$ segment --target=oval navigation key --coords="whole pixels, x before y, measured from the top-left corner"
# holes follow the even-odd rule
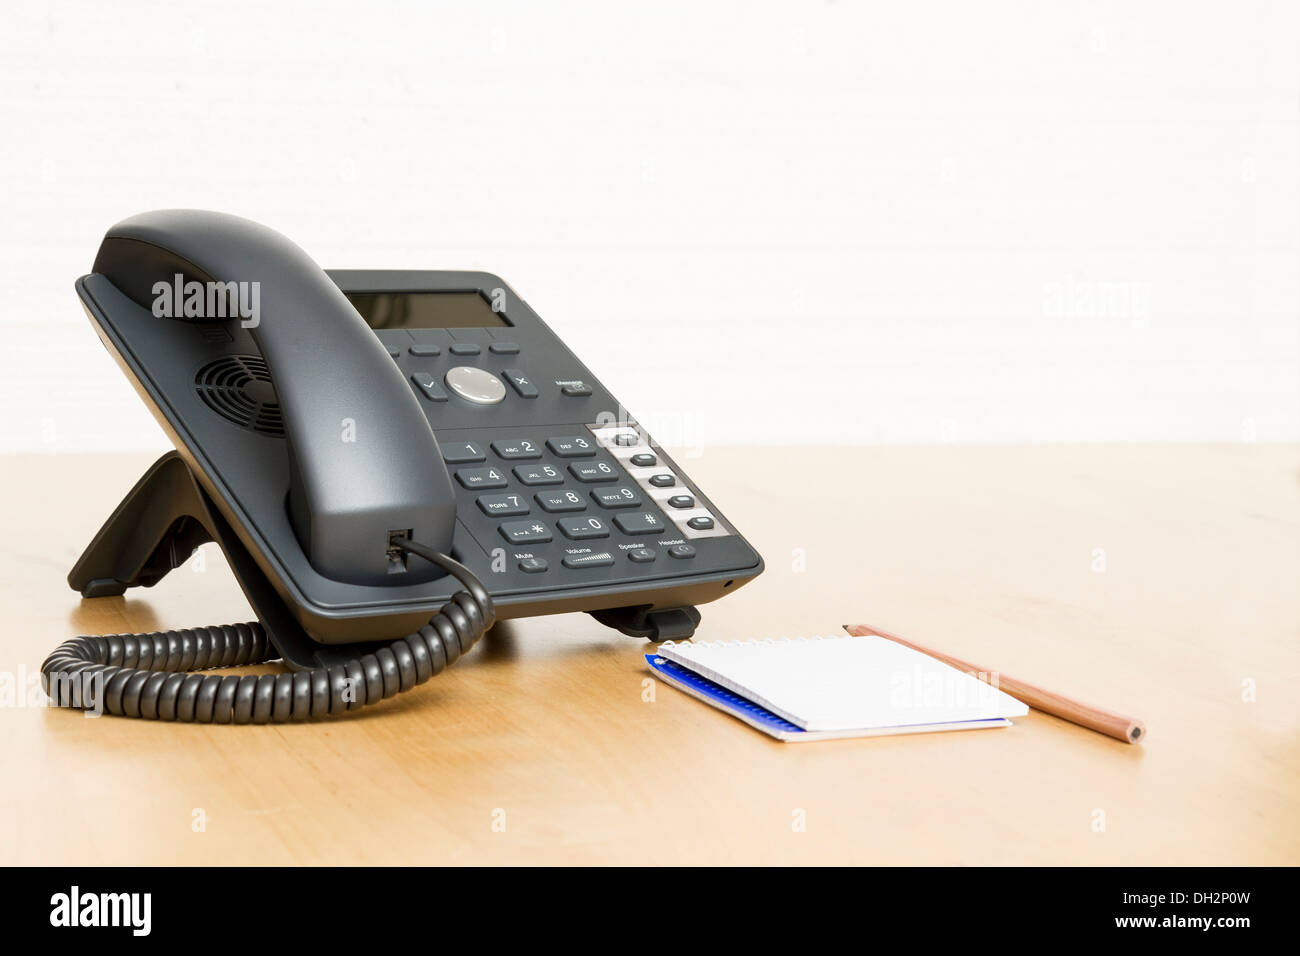
[[[454,393],[467,401],[477,404],[486,405],[497,404],[504,399],[506,392],[505,386],[495,375],[482,369],[469,366],[457,366],[446,373],[445,380],[447,387]]]

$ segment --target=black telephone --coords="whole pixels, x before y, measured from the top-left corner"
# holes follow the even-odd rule
[[[695,606],[725,595],[762,572],[762,559],[534,312],[500,278],[480,272],[323,270],[285,236],[243,218],[206,211],[172,210],[135,215],[108,230],[93,267],[75,286],[94,328],[177,447],[150,468],[99,531],[69,574],[69,584],[86,597],[120,595],[131,586],[152,586],[209,540],[221,546],[259,622],[135,635],[77,637],[58,647],[41,668],[45,689],[57,704],[87,707],[93,680],[108,713],[161,719],[243,723],[295,720],[356,709],[420,684],[465,653],[496,619],[582,610],[625,633],[657,640],[690,636],[701,618]],[[283,658],[293,671],[246,677],[188,672]]]

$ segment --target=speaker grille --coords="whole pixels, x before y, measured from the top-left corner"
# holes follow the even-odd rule
[[[270,376],[264,360],[258,356],[233,355],[221,358],[203,367],[196,375],[196,390],[205,404],[224,418],[236,425],[262,434],[283,437],[284,433],[280,405],[276,399]]]

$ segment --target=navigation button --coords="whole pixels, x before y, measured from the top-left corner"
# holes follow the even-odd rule
[[[527,399],[534,399],[538,397],[539,391],[528,376],[518,369],[505,369],[502,374],[520,397]]]
[[[503,523],[500,527],[500,533],[512,544],[544,542],[552,541],[552,536],[547,526],[539,522],[531,521]]]
[[[469,366],[458,366],[446,372],[445,381],[447,386],[460,397],[474,404],[489,405],[500,403],[505,398],[505,387],[495,375],[482,369]]]
[[[588,517],[566,518],[558,520],[558,526],[563,534],[567,537],[577,540],[608,537],[609,533],[608,527],[603,520],[595,516]]]
[[[593,567],[608,567],[614,564],[613,556],[605,551],[600,553],[570,556],[563,559],[562,563],[566,568],[575,569]]]
[[[662,532],[665,528],[665,524],[662,518],[656,513],[651,511],[624,513],[617,514],[614,519],[616,524],[623,533],[630,535],[650,534]]]

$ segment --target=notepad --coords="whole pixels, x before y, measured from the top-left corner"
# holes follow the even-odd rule
[[[910,648],[877,636],[836,636],[832,637],[730,642],[665,642],[656,654],[645,655],[647,662],[658,678],[778,739],[792,742],[851,737],[933,732],[1010,726],[1009,718],[1027,714],[1028,707],[991,685]]]

